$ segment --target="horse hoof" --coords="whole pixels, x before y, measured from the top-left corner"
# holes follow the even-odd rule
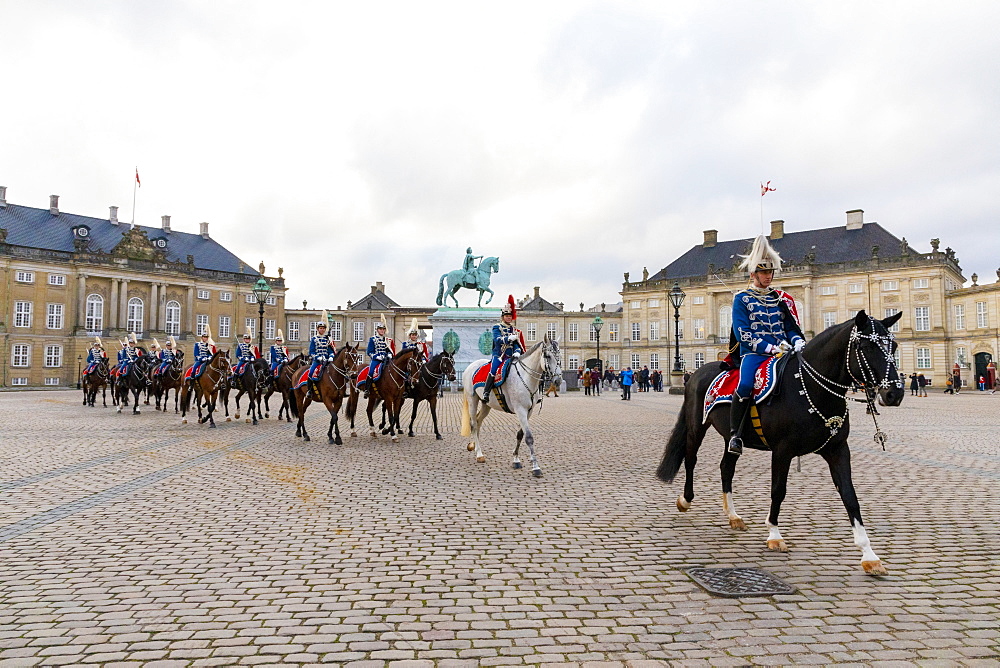
[[[382,429],[381,432],[383,435],[387,435],[389,434],[389,430],[387,429]]]
[[[888,575],[888,570],[879,559],[875,561],[862,561],[861,564],[866,574],[875,575]]]
[[[215,423],[210,423],[209,426],[209,428],[217,428]]]
[[[731,528],[741,531],[746,531],[747,527],[743,520],[737,517],[738,518],[730,518],[729,523]]]
[[[181,422],[183,424],[187,424],[188,422],[189,421],[185,418],[183,418]]]
[[[467,446],[467,450],[471,452],[472,451],[474,451],[475,447],[476,446],[472,443],[469,443]]]
[[[690,508],[691,504],[690,502],[683,498],[683,496],[679,496],[676,502],[676,506],[679,512],[686,512]]]
[[[514,461],[516,462],[513,462],[513,468],[516,469],[521,469],[523,465],[522,464],[522,463],[518,461]]]
[[[398,436],[394,435],[391,438],[392,442],[397,443],[399,442],[399,440]]]
[[[772,539],[767,541],[767,545],[768,549],[772,551],[785,552],[789,552],[787,545],[783,539],[777,540]]]
[[[234,414],[234,418],[237,420],[240,419],[240,415],[238,412]]]
[[[334,441],[335,444],[338,445],[342,445],[343,443],[343,439],[338,436]]]
[[[137,410],[134,410],[133,414],[136,415],[142,414],[141,413],[141,411]]]
[[[303,440],[307,442],[311,441],[311,438],[307,435],[303,435]]]
[[[269,413],[265,412],[264,418],[269,418]]]
[[[477,463],[485,463],[486,459],[485,456],[482,455],[476,458]]]
[[[328,444],[335,444],[335,440],[332,438],[328,437]]]
[[[436,434],[436,440],[443,440],[443,438],[440,434]]]
[[[540,469],[533,469],[532,473],[534,477],[539,478],[537,477],[542,477],[542,470]]]
[[[377,439],[377,435],[373,430],[370,434],[370,437],[374,439]]]
[[[230,417],[226,417],[225,421],[228,422],[232,421]]]
[[[358,435],[356,431],[352,431],[350,435],[352,437],[357,437]]]
[[[411,438],[415,436],[414,435],[412,432],[410,434],[409,432],[407,436]]]
[[[244,422],[248,424],[251,423],[251,419],[250,418],[246,418]],[[238,417],[237,418],[238,420]]]

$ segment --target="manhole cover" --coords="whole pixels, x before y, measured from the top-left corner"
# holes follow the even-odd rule
[[[771,596],[781,594],[793,594],[796,589],[768,572],[757,568],[720,568],[716,569],[702,568],[691,568],[685,572],[700,586],[713,595],[732,598],[758,596]]]

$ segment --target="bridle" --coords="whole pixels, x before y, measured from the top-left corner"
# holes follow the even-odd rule
[[[431,390],[439,386],[443,378],[447,376],[450,380],[454,379],[455,368],[453,358],[448,354],[443,353],[438,357],[440,373],[435,374],[430,368],[430,364],[432,360],[420,366],[420,381]],[[430,383],[424,376],[425,374],[434,380]],[[446,360],[450,367],[450,371],[446,370],[445,365]]]

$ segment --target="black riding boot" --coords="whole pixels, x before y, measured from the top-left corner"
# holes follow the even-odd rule
[[[483,389],[483,402],[486,403],[489,399],[489,395],[493,388],[495,384],[495,377],[493,373],[489,373]]]
[[[744,399],[734,394],[731,409],[731,437],[728,444],[727,452],[738,455],[741,455],[743,451],[743,444],[741,436],[745,420],[751,404],[751,398]]]

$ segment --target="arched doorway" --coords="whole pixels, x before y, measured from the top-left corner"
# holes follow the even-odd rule
[[[987,366],[992,360],[992,355],[987,352],[982,352],[974,354],[975,372],[975,377],[973,382],[978,390],[979,388],[978,384],[980,377],[987,378],[988,373]]]

